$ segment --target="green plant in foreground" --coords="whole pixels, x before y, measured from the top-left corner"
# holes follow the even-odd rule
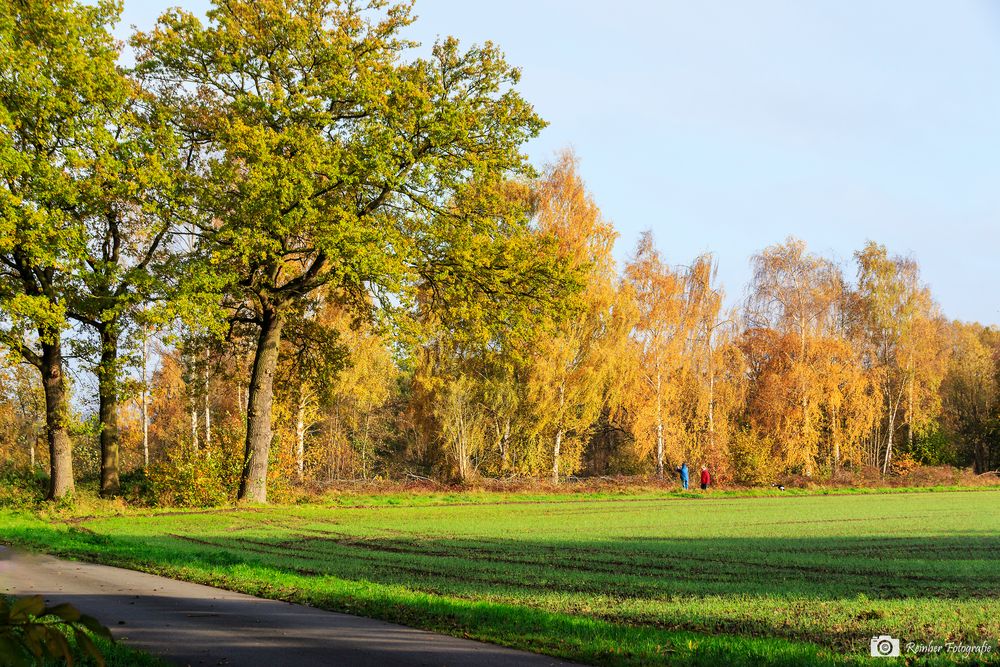
[[[46,659],[64,659],[69,667],[74,665],[73,650],[66,635],[71,634],[78,648],[91,657],[99,666],[104,667],[105,663],[103,654],[88,634],[89,632],[113,642],[110,631],[93,617],[83,614],[68,602],[47,608],[42,597],[37,595],[12,600],[0,596],[0,663],[16,667],[40,664]]]

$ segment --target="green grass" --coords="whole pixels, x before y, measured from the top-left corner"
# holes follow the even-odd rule
[[[169,663],[147,653],[140,651],[120,642],[111,642],[100,637],[92,637],[95,643],[101,651],[105,661],[105,667],[170,667]],[[69,641],[74,649],[74,665],[81,667],[92,667],[97,663],[81,650],[77,649],[71,636]],[[46,666],[56,667],[67,664],[63,660],[47,662]]]
[[[869,637],[886,632],[912,641],[994,642],[1000,635],[1000,490],[961,492],[815,495],[629,494],[506,495],[486,493],[338,497],[329,504],[81,517],[63,521],[22,513],[0,513],[0,539],[71,556],[128,566],[256,594],[367,615],[597,664],[887,664],[867,657]]]

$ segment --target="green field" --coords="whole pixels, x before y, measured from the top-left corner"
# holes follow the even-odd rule
[[[0,538],[70,555],[131,566],[254,593],[364,614],[600,664],[774,664],[884,662],[867,658],[870,636],[887,633],[915,641],[998,642],[1000,629],[1000,490],[957,492],[825,495],[679,497],[662,495],[578,496],[434,495],[344,498],[329,504],[45,520],[29,514],[0,514]]]

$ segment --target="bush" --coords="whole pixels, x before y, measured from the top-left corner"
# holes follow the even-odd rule
[[[148,486],[148,498],[162,506],[205,507],[226,504],[235,500],[241,469],[241,459],[223,445],[214,445],[210,448],[196,449],[190,446],[182,446],[170,453],[165,461],[153,465],[146,474]]]
[[[121,474],[120,479],[120,494],[122,499],[130,505],[152,506],[156,504],[157,498],[152,481],[145,468],[137,468]]]
[[[774,448],[774,443],[771,438],[759,435],[750,430],[744,429],[734,433],[729,443],[729,453],[734,483],[750,486],[762,486],[772,484],[775,478],[776,470],[773,456]]]
[[[911,448],[908,453],[918,464],[926,466],[939,466],[946,465],[953,466],[958,464],[958,455],[953,440],[944,432],[940,430],[934,430],[915,439]]]
[[[48,475],[38,468],[34,469],[18,468],[8,465],[2,465],[0,469],[0,507],[16,509],[23,509],[33,507],[44,500],[48,486]]]
[[[110,631],[94,618],[80,613],[76,608],[67,603],[46,607],[42,597],[37,595],[12,600],[0,595],[0,663],[13,667],[37,664],[45,658],[65,660],[67,664],[73,664],[74,651],[66,635],[72,636],[77,649],[81,650],[101,666],[105,664],[103,655],[88,633],[112,640]]]

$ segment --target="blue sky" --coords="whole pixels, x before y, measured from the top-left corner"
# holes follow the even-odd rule
[[[580,156],[582,172],[600,207],[621,233],[615,256],[627,260],[641,230],[651,229],[669,262],[684,265],[700,252],[713,251],[730,303],[742,297],[752,254],[791,235],[804,239],[812,250],[845,262],[870,238],[917,259],[942,309],[949,317],[1000,325],[1000,8],[990,0],[883,0],[875,2],[832,0],[697,0],[619,0],[613,3],[584,0],[417,0],[412,36],[425,42],[450,34],[466,42],[496,41],[523,72],[521,91],[551,125],[527,148],[535,163],[542,164],[563,146],[572,146]],[[125,0],[121,36],[133,25],[148,30],[162,10],[176,4],[203,15],[207,0]]]

